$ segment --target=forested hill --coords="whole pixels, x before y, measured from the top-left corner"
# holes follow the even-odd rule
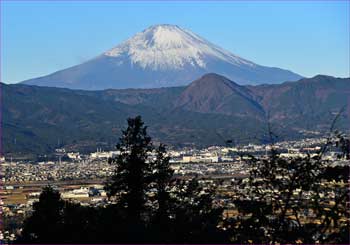
[[[302,79],[296,82],[287,82],[277,85],[242,86],[222,76],[211,73],[203,76],[185,87],[177,87],[150,89],[134,89],[91,91],[74,90],[14,84],[10,85],[1,84],[2,98],[2,132],[4,153],[48,153],[59,147],[64,147],[68,150],[81,151],[90,151],[100,147],[110,150],[115,145],[128,116],[142,115],[154,139],[176,147],[193,146],[223,145],[228,138],[237,143],[256,142],[266,140],[267,117],[272,122],[273,130],[283,139],[301,137],[301,130],[312,130],[327,131],[332,121],[340,110],[345,109],[337,123],[338,127],[348,130],[350,126],[350,79],[337,78],[319,75],[309,79]]]

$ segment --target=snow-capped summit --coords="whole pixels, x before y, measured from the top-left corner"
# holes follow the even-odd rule
[[[134,36],[123,43],[104,53],[107,56],[115,57],[128,56],[131,62],[140,66],[145,69],[159,70],[166,69],[180,69],[184,68],[188,65],[193,66],[197,66],[203,68],[207,68],[208,59],[217,59],[236,65],[244,64],[246,65],[255,66],[255,64],[232,54],[218,47],[188,30],[179,27],[175,25],[158,25],[152,26]]]
[[[144,88],[161,87],[185,85],[206,73],[214,72],[223,75],[236,82],[242,84],[275,83],[301,79],[299,75],[289,71],[277,68],[261,66],[231,53],[221,48],[190,31],[174,25],[154,25],[135,35],[122,43],[91,60],[79,65],[42,77],[25,81],[26,84],[93,90],[112,88]]]

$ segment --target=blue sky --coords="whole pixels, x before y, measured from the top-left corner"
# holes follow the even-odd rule
[[[105,2],[81,1],[77,2],[13,1],[1,1],[1,78],[3,82],[12,83],[48,74],[88,60],[153,24],[175,24],[189,29],[212,42],[242,57],[262,65],[286,68],[308,77],[318,74],[325,74],[342,77],[349,77],[349,42],[349,1],[301,1],[263,2],[255,1],[245,2],[235,1],[213,2],[204,1],[188,2],[183,1],[173,2],[132,2],[110,1]]]

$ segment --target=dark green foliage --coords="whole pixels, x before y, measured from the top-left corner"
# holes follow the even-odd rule
[[[98,209],[90,207],[84,207],[79,204],[69,202],[65,202],[64,212],[62,216],[63,220],[63,229],[64,231],[62,237],[60,238],[62,242],[67,243],[84,243],[99,242],[99,237],[97,236],[99,229],[98,225],[100,221],[98,215]]]
[[[49,243],[55,242],[55,238],[62,236],[63,220],[63,214],[64,202],[61,198],[59,192],[55,190],[50,187],[43,188],[43,190],[39,198],[39,202],[34,203],[33,208],[33,213],[31,217],[27,219],[24,225],[23,233],[23,240],[32,242]]]
[[[222,209],[213,205],[215,194],[214,189],[209,187],[203,189],[197,180],[183,181],[173,179],[173,172],[170,168],[169,158],[164,145],[160,144],[156,149],[152,146],[151,139],[148,135],[140,116],[128,119],[128,128],[124,131],[117,148],[121,152],[116,158],[110,159],[110,163],[115,165],[115,173],[106,183],[105,188],[112,203],[104,207],[93,208],[89,207],[83,207],[78,204],[62,201],[59,192],[50,188],[45,188],[41,194],[39,202],[35,203],[33,213],[25,222],[23,233],[18,242],[25,243],[150,243],[189,243],[225,241],[223,232],[217,227],[220,223],[222,215]],[[149,155],[151,151],[156,151],[156,159],[150,159]]]
[[[157,155],[156,159],[153,163],[153,169],[155,170],[153,174],[154,182],[154,186],[157,191],[156,195],[156,199],[158,206],[155,217],[155,223],[159,222],[161,224],[166,224],[169,220],[170,211],[171,203],[172,199],[171,199],[169,191],[171,183],[170,182],[173,175],[173,171],[170,167],[170,162],[169,164],[170,157],[166,155],[166,147],[161,143],[157,150]]]
[[[182,239],[191,243],[225,243],[228,238],[223,230],[218,227],[222,221],[222,215],[223,211],[222,207],[216,206],[213,204],[215,197],[215,187],[208,187],[204,189],[198,182],[198,180],[194,179],[186,183],[178,183],[179,188],[179,192],[176,193],[179,201],[176,205],[175,214],[175,221],[174,226],[176,230],[176,237],[175,242],[182,242]]]
[[[98,236],[96,236],[99,228],[97,224],[99,223],[96,209],[89,207],[83,207],[79,204],[63,201],[58,191],[49,186],[43,189],[38,202],[34,202],[32,215],[28,217],[24,223],[22,234],[17,242],[20,243],[81,243],[98,242],[99,240]]]
[[[116,201],[116,207],[123,209],[125,208],[125,214],[124,233],[128,233],[132,232],[138,235],[126,237],[124,241],[129,242],[151,241],[156,242],[192,242],[209,241],[205,235],[216,232],[218,224],[221,218],[222,210],[213,207],[213,192],[209,190],[203,194],[199,194],[203,191],[196,180],[188,182],[176,182],[172,181],[173,172],[170,168],[169,158],[166,154],[166,150],[164,145],[160,144],[156,150],[152,145],[150,137],[148,136],[140,116],[128,119],[128,128],[124,131],[117,148],[121,153],[116,158],[110,159],[110,163],[116,166],[115,173],[106,184],[106,190],[109,196]],[[155,150],[156,154],[156,160],[151,160],[147,154]],[[155,191],[153,195],[150,192],[152,188]],[[179,190],[171,192],[174,188]]]
[[[109,197],[116,197],[118,201],[121,205],[126,207],[129,217],[133,217],[134,222],[140,221],[141,217],[141,212],[145,209],[146,197],[146,192],[148,187],[152,180],[152,164],[147,160],[148,156],[148,153],[152,151],[151,138],[147,135],[146,128],[143,124],[140,116],[128,119],[128,128],[124,131],[116,150],[120,151],[120,153],[117,157],[109,160],[110,164],[115,164],[115,173],[107,183],[105,188]]]
[[[172,188],[177,189],[172,191],[170,197],[167,201],[166,210],[158,210],[153,218],[148,231],[148,240],[152,243],[223,243],[228,240],[227,233],[217,226],[221,225],[223,208],[214,205],[215,193],[214,188],[209,188],[203,189],[196,178],[191,180],[185,181],[177,180],[171,183]]]

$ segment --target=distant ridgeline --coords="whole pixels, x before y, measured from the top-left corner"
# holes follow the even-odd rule
[[[8,154],[32,153],[36,154],[49,153],[62,146],[71,151],[91,151],[99,147],[112,149],[125,124],[125,119],[131,116],[141,115],[154,139],[176,147],[193,146],[224,145],[228,139],[234,143],[263,142],[268,139],[267,128],[270,120],[272,131],[281,139],[290,139],[305,136],[305,132],[317,131],[327,132],[333,120],[342,109],[344,109],[336,123],[336,127],[346,131],[350,128],[350,79],[318,75],[313,78],[273,85],[241,86],[220,75],[211,73],[203,76],[187,86],[151,89],[135,89],[88,91],[34,86],[21,84],[9,85],[1,84],[2,96],[2,127],[3,153]]]

